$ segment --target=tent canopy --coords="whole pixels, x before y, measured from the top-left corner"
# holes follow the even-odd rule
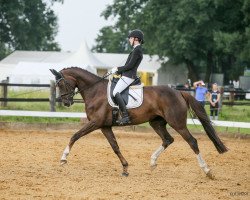
[[[125,64],[128,54],[100,53],[92,53],[88,47],[86,42],[83,42],[77,51],[72,53],[70,52],[39,51],[15,51],[4,59],[0,61],[0,80],[6,79],[8,75],[10,78],[10,82],[14,83],[49,83],[49,80],[54,79],[49,69],[53,68],[59,71],[64,68],[75,66],[80,67],[89,71],[97,75],[97,69],[106,69],[108,70],[113,67],[122,66]],[[137,71],[157,73],[157,71],[161,66],[161,62],[157,56],[152,56],[144,54],[143,59]]]

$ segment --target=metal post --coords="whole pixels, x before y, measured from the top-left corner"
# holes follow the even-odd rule
[[[55,112],[56,110],[56,90],[55,81],[51,80],[50,83],[50,110],[51,112]]]

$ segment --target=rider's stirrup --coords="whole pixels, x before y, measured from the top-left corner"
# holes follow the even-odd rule
[[[122,116],[122,118],[116,121],[117,124],[122,125],[131,124],[131,122],[129,116],[128,115],[126,116]]]

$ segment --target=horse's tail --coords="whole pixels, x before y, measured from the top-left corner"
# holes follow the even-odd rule
[[[192,96],[189,93],[181,91],[181,93],[183,97],[187,103],[188,107],[192,109],[197,116],[202,125],[208,136],[215,146],[217,150],[220,154],[224,153],[228,151],[227,147],[224,145],[216,133],[216,132],[211,123],[210,119],[209,119],[205,110],[203,106]]]

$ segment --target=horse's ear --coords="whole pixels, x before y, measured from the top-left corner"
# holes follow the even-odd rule
[[[50,69],[50,70],[52,73],[56,78],[57,79],[63,78],[62,77],[62,75],[54,69]]]

